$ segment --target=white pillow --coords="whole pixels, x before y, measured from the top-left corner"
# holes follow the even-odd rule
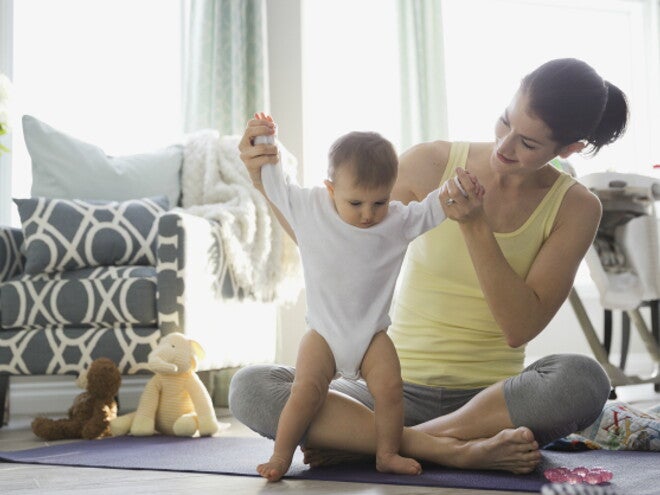
[[[29,115],[24,115],[22,119],[25,142],[32,161],[32,180],[31,197],[111,201],[118,201],[163,195],[167,196],[170,206],[178,205],[181,191],[180,177],[182,162],[182,145],[178,144],[152,152],[125,156],[107,156],[102,149],[69,136]]]

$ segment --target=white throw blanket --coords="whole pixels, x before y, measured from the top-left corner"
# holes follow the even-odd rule
[[[245,166],[240,159],[238,147],[240,136],[220,136],[215,130],[202,130],[188,136],[184,148],[182,178],[182,207],[189,213],[219,222],[221,237],[225,255],[220,266],[215,268],[220,279],[228,268],[235,285],[247,295],[259,301],[290,300],[298,293],[302,283],[299,259],[295,245],[278,223],[266,200],[252,184]],[[297,160],[279,143],[281,163],[286,173],[295,174]],[[218,280],[220,288],[224,281]]]

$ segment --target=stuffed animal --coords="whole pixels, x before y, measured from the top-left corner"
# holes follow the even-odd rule
[[[33,420],[31,427],[35,435],[45,440],[78,439],[95,439],[110,436],[109,421],[117,417],[117,407],[116,398],[121,382],[121,375],[115,363],[107,358],[98,358],[92,362],[88,368],[80,374],[76,382],[85,391],[77,396],[68,412],[68,418],[58,419],[51,419],[43,417],[38,417]]]
[[[199,344],[180,333],[171,333],[162,338],[157,346],[149,355],[148,366],[154,375],[148,382],[140,398],[137,410],[133,413],[117,417],[110,424],[112,435],[117,436],[128,434],[136,436],[148,436],[158,433],[185,437],[202,436],[210,436],[217,432],[219,427],[211,399],[207,390],[195,372],[198,365],[198,359],[203,359],[205,353]]]

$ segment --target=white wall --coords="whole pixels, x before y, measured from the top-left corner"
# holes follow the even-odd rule
[[[301,0],[269,0],[267,3],[270,77],[271,113],[277,120],[279,125],[279,138],[286,148],[298,158],[299,172],[298,180],[302,183],[304,152],[303,144],[304,130],[302,103],[302,88]],[[276,358],[278,362],[294,365],[299,341],[306,329],[304,318],[305,308],[304,293],[295,304],[283,306],[279,312],[277,347]]]

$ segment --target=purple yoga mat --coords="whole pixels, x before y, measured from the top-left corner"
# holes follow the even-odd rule
[[[20,451],[0,452],[0,461],[9,462],[125,469],[179,471],[229,475],[256,476],[255,465],[270,457],[273,441],[260,438],[215,437],[207,438],[181,438],[166,436],[140,437],[126,436],[99,440],[74,442]],[[287,478],[292,479],[310,479],[331,481],[450,487],[533,492],[539,492],[545,481],[541,472],[548,467],[602,466],[609,469],[615,474],[610,487],[620,494],[657,495],[660,491],[660,454],[646,452],[616,452],[602,451],[568,452],[543,451],[544,462],[533,474],[515,475],[497,471],[458,470],[425,464],[423,474],[416,476],[392,475],[377,472],[372,464],[350,464],[310,469],[302,463],[302,455],[297,452]]]

